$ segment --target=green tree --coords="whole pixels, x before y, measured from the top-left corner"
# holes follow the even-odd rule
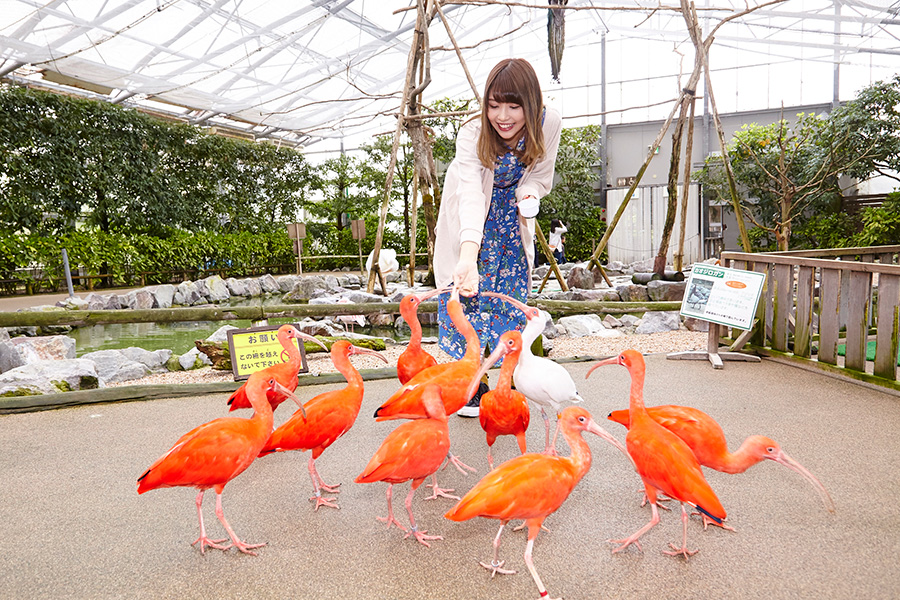
[[[900,181],[896,173],[900,171],[900,128],[900,75],[896,75],[890,80],[877,82],[862,89],[853,100],[833,110],[829,118],[834,125],[833,132],[846,134],[840,149],[855,159],[844,174],[864,181],[874,175],[881,175]],[[829,140],[831,146],[838,146],[835,140]]]
[[[900,192],[894,192],[888,195],[882,206],[878,207],[870,207],[863,209],[861,217],[862,225],[862,231],[852,238],[853,246],[869,246],[895,244],[900,240]]]
[[[295,218],[300,207],[308,202],[307,191],[316,187],[316,179],[300,151],[211,135],[196,126],[169,123],[131,109],[92,100],[71,98],[14,86],[0,89],[0,224],[7,228],[45,233],[61,233],[73,229],[77,223],[107,232],[123,229],[165,236],[173,229],[196,230],[257,231]]]
[[[745,217],[759,229],[753,238],[763,243],[772,237],[778,250],[789,250],[794,230],[809,231],[807,221],[840,211],[842,175],[864,180],[900,166],[900,144],[896,132],[900,126],[897,104],[900,100],[900,76],[891,81],[878,83],[863,90],[857,98],[825,115],[799,114],[793,125],[784,119],[769,125],[748,124],[736,133],[728,149],[731,165],[743,196],[742,209]],[[722,201],[729,198],[720,156],[708,158],[704,168],[695,175],[707,194]],[[833,220],[829,223],[822,222],[824,232],[831,230],[842,220]]]
[[[70,228],[79,214],[84,200],[79,189],[83,175],[78,153],[78,135],[70,131],[63,119],[70,101],[58,96],[17,87],[7,87],[0,92],[0,193],[0,222],[5,230],[15,231],[25,228],[36,232],[53,233]]]
[[[203,212],[196,215],[197,220],[203,222],[205,229],[229,231],[246,231],[257,232],[281,224],[295,221],[301,208],[309,208],[312,203],[308,191],[318,186],[318,178],[301,153],[291,148],[279,148],[267,143],[253,143],[204,134],[198,145],[198,159],[204,162],[190,171],[203,173],[203,187],[199,191],[206,200],[197,207]]]
[[[607,227],[603,219],[603,210],[595,205],[594,185],[599,178],[601,130],[599,126],[588,126],[579,128],[568,128],[562,130],[559,148],[555,165],[555,179],[552,191],[542,200],[539,221],[544,232],[548,232],[551,218],[559,218],[568,228],[565,238],[566,256],[570,260],[578,256],[588,256],[593,250],[593,244],[601,238]]]
[[[361,218],[365,215],[377,212],[379,194],[360,188],[360,178],[361,160],[342,153],[339,157],[326,160],[320,166],[320,190],[323,196],[319,201],[307,203],[307,210],[316,218],[333,223],[339,231],[349,226],[347,219]]]
[[[464,123],[473,117],[472,116],[440,117],[426,119],[426,124],[433,132],[433,152],[435,159],[439,164],[447,165],[454,159],[456,150],[455,146],[457,134]],[[432,107],[433,112],[440,113],[467,112],[477,105],[474,98],[459,100],[444,98],[434,103]],[[439,171],[442,177],[445,170],[439,167]]]
[[[404,141],[399,145],[393,180],[392,178],[391,203],[399,203],[403,206],[402,219],[398,219],[395,212],[389,210],[385,227],[387,229],[395,229],[402,242],[402,246],[390,246],[399,251],[408,251],[409,246],[408,242],[411,223],[410,215],[414,164],[411,146]],[[361,161],[359,172],[361,188],[371,194],[376,202],[379,210],[383,197],[393,143],[393,136],[380,136],[371,144],[360,146],[366,157]],[[420,196],[417,203],[421,205],[422,200]],[[419,221],[420,226],[425,221]]]

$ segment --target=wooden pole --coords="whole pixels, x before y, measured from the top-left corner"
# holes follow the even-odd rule
[[[603,272],[602,267],[599,262],[599,257],[606,246],[617,224],[621,218],[641,179],[653,158],[655,148],[659,146],[671,123],[685,93],[683,90],[677,102],[668,116],[662,128],[650,148],[643,164],[639,170],[622,203],[613,218],[609,223],[606,231],[588,261],[588,270],[593,266],[597,267]]]
[[[549,278],[551,272],[554,273],[560,284],[561,290],[564,292],[568,291],[567,285],[561,274],[554,256],[538,222],[535,219],[535,233],[541,249],[547,258],[551,267],[543,279],[538,290],[538,294],[542,291]]]
[[[391,190],[397,162],[397,154],[402,133],[406,126],[405,116],[407,112],[407,105],[412,93],[412,86],[418,58],[424,46],[424,41],[430,19],[426,19],[425,0],[417,0],[417,18],[414,39],[409,52],[403,94],[397,122],[385,186],[385,193],[380,212],[379,224],[372,256],[373,269],[369,273],[367,284],[367,293],[374,293],[376,271],[380,274],[380,269],[376,270],[374,266],[378,265],[382,243],[385,223],[390,202]],[[382,292],[387,293],[386,287]]]
[[[783,0],[776,0],[733,14],[719,23],[706,39],[702,39],[699,22],[694,4],[684,0],[680,0],[682,15],[686,22],[687,28],[695,48],[696,58],[702,68],[705,78],[706,90],[719,142],[733,207],[738,225],[742,245],[747,253],[752,251],[746,228],[733,174],[728,157],[727,146],[722,125],[715,102],[709,70],[708,53],[716,32],[720,26],[729,21],[768,5],[778,3]]]
[[[408,283],[410,287],[414,287],[415,281],[416,255],[417,213],[418,180],[419,182],[418,170],[414,165],[412,183],[412,194],[410,210],[410,221],[409,244],[410,251],[408,269]]]
[[[678,248],[674,257],[674,269],[679,272],[683,270],[684,266],[684,246],[686,229],[687,213],[689,201],[692,161],[693,141],[694,123],[696,96],[692,96],[690,103],[687,138],[686,137],[685,159],[681,199],[680,227]]]

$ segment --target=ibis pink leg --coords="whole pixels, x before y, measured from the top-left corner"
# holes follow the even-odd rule
[[[454,455],[448,451],[448,455],[447,455],[449,463],[453,464],[462,474],[467,475],[466,469],[472,472],[476,472],[476,469],[467,465],[461,461]]]
[[[222,503],[222,497],[221,493],[217,493],[216,500],[216,507],[215,511],[219,520],[229,535],[232,541],[232,545],[226,547],[226,549],[232,546],[236,547],[240,552],[256,556],[257,554],[250,549],[262,547],[267,543],[251,544],[245,543],[238,538],[225,518]]]
[[[720,527],[726,530],[734,532],[735,530],[734,528],[724,524],[725,523],[719,523],[702,513],[698,512],[692,512],[690,516],[696,515],[700,515],[702,518],[702,523],[705,532],[709,525]]]
[[[524,556],[524,560],[529,571],[538,588],[541,600],[562,600],[561,598],[549,599],[548,593],[541,580],[533,564],[532,556],[534,541],[540,529],[540,523],[529,523],[529,535]]]
[[[209,547],[222,550],[226,550],[228,546],[219,545],[226,540],[225,539],[211,540],[206,535],[202,512],[202,502],[204,494],[202,489],[198,494],[195,501],[197,510],[200,528],[200,537],[190,545],[196,545],[199,541],[201,554],[205,554],[205,548]]]
[[[678,548],[675,544],[671,543],[669,545],[673,551],[663,551],[664,554],[674,556],[683,555],[685,559],[692,555],[700,551],[698,550],[688,550],[686,545],[687,533],[687,525],[689,518],[687,512],[684,507],[684,503],[681,504],[682,512],[683,534],[683,540],[681,548]]]
[[[432,474],[432,479],[433,483],[428,486],[432,488],[433,492],[431,496],[426,497],[425,500],[433,500],[439,497],[452,498],[450,499],[460,500],[460,497],[449,494],[455,490],[453,489],[440,488],[437,483],[436,474]]]
[[[637,546],[639,550],[642,550],[639,540],[642,535],[643,535],[653,527],[659,523],[659,516],[656,502],[651,503],[652,516],[650,522],[626,539],[618,540],[607,540],[611,543],[622,544],[611,551],[615,553],[623,550],[633,543]]]
[[[388,511],[387,517],[376,517],[376,520],[387,523],[387,529],[390,529],[391,525],[394,524],[403,531],[407,532],[406,528],[394,518],[392,510],[392,492],[393,484],[389,483],[386,494],[387,499]]]
[[[559,430],[559,415],[557,412],[557,422],[552,441],[546,453],[554,456],[558,456],[558,452],[556,448],[556,444],[558,436]]]
[[[545,445],[544,454],[551,454],[551,448],[555,453],[555,447],[551,447],[550,439],[550,422],[545,410],[542,406],[541,409],[541,414],[544,421],[545,427]]]
[[[442,540],[443,536],[428,536],[426,530],[419,531],[415,522],[411,506],[413,497],[416,490],[425,479],[413,480],[410,492],[406,497],[405,504],[409,518],[411,528],[404,538],[405,539],[412,535],[421,543],[427,547],[430,547],[426,540]]]
[[[329,486],[325,485],[318,473],[315,466],[315,460],[311,457],[308,464],[309,473],[314,487],[315,495],[309,499],[316,502],[315,511],[321,506],[326,506],[338,509],[341,507],[335,503],[335,497],[326,498],[322,496],[321,489],[325,489],[326,492],[333,493],[337,493],[336,486]]]
[[[499,561],[499,551],[501,535],[507,523],[508,522],[503,522],[498,531],[493,542],[493,558],[491,563],[479,562],[480,565],[485,568],[492,571],[491,575],[492,579],[497,573],[504,574],[515,574],[516,570],[510,570],[502,568],[506,561]]]

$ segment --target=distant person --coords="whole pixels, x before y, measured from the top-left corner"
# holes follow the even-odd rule
[[[564,224],[558,219],[555,218],[551,220],[549,239],[548,244],[557,263],[564,264],[566,261],[564,250],[564,239],[563,234],[568,231]]]
[[[456,156],[448,167],[436,230],[434,265],[436,285],[443,286],[453,283],[459,288],[466,316],[478,333],[483,349],[492,350],[503,332],[524,327],[524,318],[519,311],[501,300],[476,295],[481,291],[501,292],[525,302],[531,287],[531,272],[534,262],[534,218],[538,212],[541,198],[551,191],[561,130],[561,117],[555,110],[544,107],[539,80],[527,60],[515,58],[502,60],[490,72],[485,85],[483,112],[460,127],[456,142]],[[465,353],[465,340],[453,326],[446,311],[447,295],[439,298],[439,340],[441,349],[457,360]],[[462,416],[478,416],[481,395],[488,389],[485,381],[470,403],[457,412]]]

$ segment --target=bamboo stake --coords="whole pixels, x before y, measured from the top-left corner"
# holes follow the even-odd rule
[[[717,110],[709,71],[708,52],[717,30],[725,23],[738,17],[768,5],[777,3],[782,0],[775,0],[732,15],[722,20],[705,40],[701,39],[699,20],[694,3],[688,4],[688,0],[680,0],[683,18],[685,19],[690,36],[694,44],[698,59],[705,76],[706,92],[710,102],[710,106],[720,145],[725,170],[732,202],[739,229],[742,245],[747,253],[752,250],[744,221],[733,173],[730,164],[722,124]]]
[[[688,130],[686,140],[684,172],[682,186],[681,210],[680,219],[680,227],[678,248],[673,261],[675,271],[681,271],[684,267],[684,247],[688,206],[690,189],[690,181],[692,160],[694,124],[696,97],[692,96],[690,103],[690,107],[688,123]]]
[[[643,164],[639,170],[634,181],[626,193],[626,195],[613,218],[609,223],[607,229],[588,261],[588,270],[593,266],[597,266],[603,273],[603,269],[599,262],[599,256],[605,248],[617,224],[621,218],[641,179],[653,158],[654,154],[654,149],[659,146],[671,123],[685,93],[686,92],[682,91],[677,102],[673,107],[664,124],[650,148]]]
[[[561,290],[564,292],[568,291],[567,285],[559,270],[558,265],[546,239],[538,222],[535,219],[535,232],[541,249],[545,254],[551,266],[539,287],[538,293],[541,293],[550,276],[551,272],[554,273],[560,284]]]
[[[410,253],[408,271],[408,282],[410,287],[413,287],[415,283],[416,251],[417,216],[418,176],[418,170],[414,164],[413,177],[412,196],[410,209],[411,213],[410,218]]]
[[[426,13],[424,4],[425,0],[417,0],[417,20],[415,30],[414,41],[411,45],[407,65],[407,70],[397,126],[395,133],[385,186],[385,193],[380,212],[379,224],[372,256],[373,267],[369,273],[366,289],[368,293],[374,293],[376,272],[381,272],[374,267],[378,266],[385,224],[390,201],[391,190],[397,162],[397,154],[401,135],[405,127],[405,116],[407,112],[407,104],[409,100],[417,61],[417,57],[425,35],[424,31],[427,30]],[[386,288],[382,290],[386,296],[387,290]]]

